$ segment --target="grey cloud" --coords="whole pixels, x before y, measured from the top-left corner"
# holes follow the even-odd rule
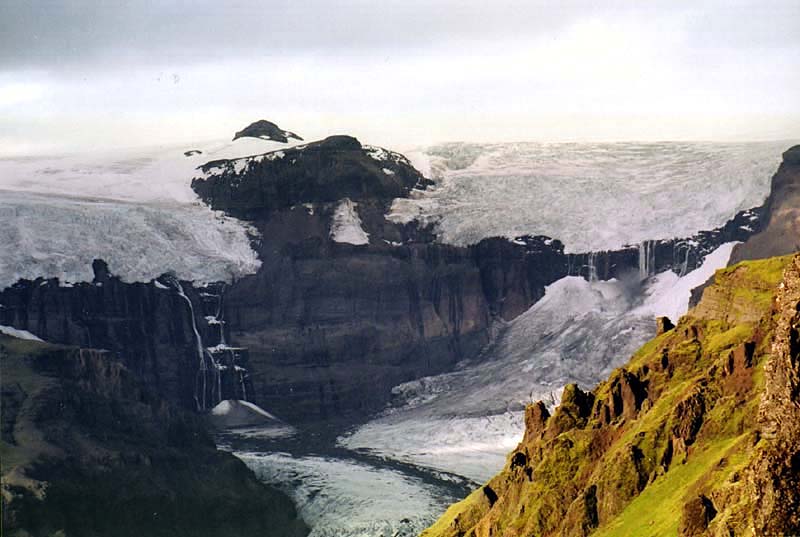
[[[423,50],[446,43],[460,43],[479,48],[483,41],[500,39],[524,39],[552,32],[573,20],[594,14],[629,10],[624,1],[595,2],[571,0],[557,3],[508,0],[489,2],[484,0],[398,1],[320,0],[218,1],[134,0],[130,1],[72,0],[4,0],[0,5],[0,67],[26,67],[68,68],[76,64],[97,62],[126,64],[165,61],[199,61],[238,55],[255,56],[289,55],[312,51],[319,54],[369,54],[381,51]],[[661,9],[666,3],[651,3],[644,11]]]

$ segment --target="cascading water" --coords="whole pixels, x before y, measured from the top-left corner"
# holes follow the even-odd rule
[[[656,241],[647,240],[639,243],[639,275],[641,280],[644,280],[655,274],[655,249]]]
[[[596,265],[597,252],[590,252],[588,255],[588,276],[589,282],[594,282],[598,281],[598,277]]]
[[[693,250],[693,244],[690,242],[680,242],[675,245],[673,251],[673,267],[680,267],[679,277],[683,277],[689,271],[689,262],[690,256]]]
[[[169,275],[162,278],[168,285],[174,289],[177,293],[188,305],[190,317],[190,321],[194,335],[198,359],[198,370],[196,376],[194,398],[198,411],[203,411],[208,409],[207,399],[208,389],[208,381],[207,377],[209,369],[206,359],[208,357],[214,370],[216,393],[216,402],[220,402],[222,393],[221,384],[220,366],[214,358],[213,354],[208,352],[205,348],[196,321],[194,307],[192,302],[186,294],[179,280],[173,276]]]
[[[207,324],[216,328],[210,332],[216,334],[218,343],[205,349],[210,357],[214,366],[217,401],[231,397],[241,400],[248,401],[246,385],[249,370],[241,365],[245,349],[231,346],[226,339],[224,313],[224,295],[225,287],[221,285],[211,285],[201,295],[204,299],[204,303],[207,309],[212,309],[214,314],[205,316]],[[226,373],[226,381],[224,386],[222,377],[225,372],[230,372],[234,375],[232,384],[228,384],[229,375]]]

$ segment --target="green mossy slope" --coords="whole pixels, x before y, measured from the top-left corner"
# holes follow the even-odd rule
[[[795,531],[792,515],[765,516],[763,504],[769,499],[776,506],[771,513],[791,513],[795,496],[782,494],[782,487],[793,487],[794,461],[800,460],[789,447],[796,439],[767,434],[766,417],[797,407],[798,390],[790,391],[798,346],[779,346],[792,338],[792,323],[782,318],[797,313],[800,293],[800,258],[785,257],[741,263],[717,272],[714,284],[705,290],[702,301],[672,328],[643,346],[624,367],[617,370],[593,391],[586,393],[573,385],[566,388],[561,404],[551,417],[541,402],[527,407],[524,441],[510,454],[504,470],[465,500],[452,506],[423,536],[582,536],[769,535],[766,528]],[[789,386],[768,404],[766,394],[785,384]],[[781,473],[783,486],[768,477]],[[800,433],[793,449],[800,454]],[[773,456],[766,465],[764,452]],[[790,364],[776,369],[775,363]]]

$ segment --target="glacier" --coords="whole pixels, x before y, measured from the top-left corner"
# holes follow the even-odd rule
[[[235,455],[244,461],[260,479],[281,489],[292,497],[301,516],[312,528],[309,537],[381,536],[410,537],[417,535],[435,520],[444,509],[459,498],[453,494],[443,493],[443,489],[426,483],[423,479],[387,467],[334,456],[312,455],[299,456],[281,452],[266,453],[262,452],[234,451]]]
[[[261,264],[250,245],[250,237],[256,232],[243,222],[212,210],[202,203],[191,188],[191,179],[199,174],[197,167],[212,159],[223,159],[274,151],[291,145],[256,139],[241,139],[234,142],[213,141],[198,145],[122,149],[112,153],[0,158],[0,245],[4,253],[0,258],[0,287],[6,287],[21,278],[54,277],[63,282],[92,281],[91,263],[96,257],[106,260],[113,272],[127,282],[148,281],[170,270],[180,279],[203,283],[231,280],[256,271]]]
[[[409,159],[423,174],[437,182],[433,188],[415,192],[411,199],[396,199],[388,218],[396,222],[420,221],[434,225],[440,241],[459,245],[471,244],[492,236],[548,235],[563,241],[567,253],[611,250],[648,241],[691,236],[700,230],[711,230],[723,224],[739,211],[760,205],[769,193],[770,180],[786,142],[723,143],[699,142],[613,143],[512,143],[492,144],[450,143],[415,149],[407,153]]]

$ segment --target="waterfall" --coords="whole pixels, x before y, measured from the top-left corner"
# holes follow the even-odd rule
[[[648,278],[655,273],[655,249],[656,241],[647,240],[639,244],[639,274],[641,281]]]
[[[225,337],[225,321],[223,320],[224,314],[223,304],[224,300],[224,288],[220,288],[218,299],[218,306],[216,315],[215,320],[219,323],[220,339],[220,345],[225,346],[227,345]]]
[[[241,391],[241,400],[247,400],[246,382],[247,374],[247,369],[237,365],[241,358],[240,354],[243,349],[231,347],[227,344],[224,332],[223,309],[223,291],[219,289],[219,295],[212,292],[200,292],[200,296],[204,298],[203,306],[214,308],[213,302],[209,303],[208,299],[216,297],[217,302],[214,315],[205,316],[206,322],[210,325],[215,325],[219,328],[211,333],[219,333],[218,342],[215,346],[205,347],[196,322],[194,305],[185,292],[179,281],[173,276],[169,275],[162,278],[167,287],[155,282],[163,288],[172,288],[188,304],[199,364],[195,379],[195,389],[194,398],[198,411],[204,411],[214,406],[223,400],[223,371],[229,371],[234,374],[233,381],[235,387],[237,380]],[[212,375],[210,385],[208,377],[210,371]],[[238,398],[234,388],[233,398]],[[209,395],[212,400],[209,405]]]
[[[202,339],[197,326],[192,302],[185,293],[179,281],[176,277],[170,277],[166,280],[176,291],[179,296],[187,303],[189,308],[191,325],[195,338],[196,349],[199,361],[199,368],[195,384],[195,391],[194,398],[198,410],[205,410],[207,406],[206,394],[207,390],[207,378],[206,380],[207,367]],[[202,398],[198,393],[198,383],[202,377]]]
[[[692,251],[692,245],[686,242],[681,242],[674,245],[673,258],[673,264],[680,267],[679,277],[685,276],[688,271],[689,258]],[[683,260],[678,263],[678,258],[682,255],[683,253]]]
[[[239,377],[240,385],[242,392],[242,399],[247,401],[247,393],[246,389],[245,378],[247,370],[239,366],[235,366],[235,371],[239,373]]]
[[[179,280],[174,277],[168,277],[166,280],[176,291],[179,296],[187,303],[189,309],[191,325],[195,338],[196,349],[199,362],[195,382],[195,390],[194,397],[197,408],[200,412],[209,408],[208,401],[208,379],[207,377],[209,368],[206,359],[208,358],[213,368],[213,376],[212,397],[216,391],[215,403],[221,401],[222,397],[221,374],[223,367],[215,358],[213,353],[205,349],[196,321],[194,307],[193,303],[185,293]]]
[[[590,252],[588,255],[588,276],[589,282],[597,282],[598,278],[596,266],[596,262],[597,252]]]

